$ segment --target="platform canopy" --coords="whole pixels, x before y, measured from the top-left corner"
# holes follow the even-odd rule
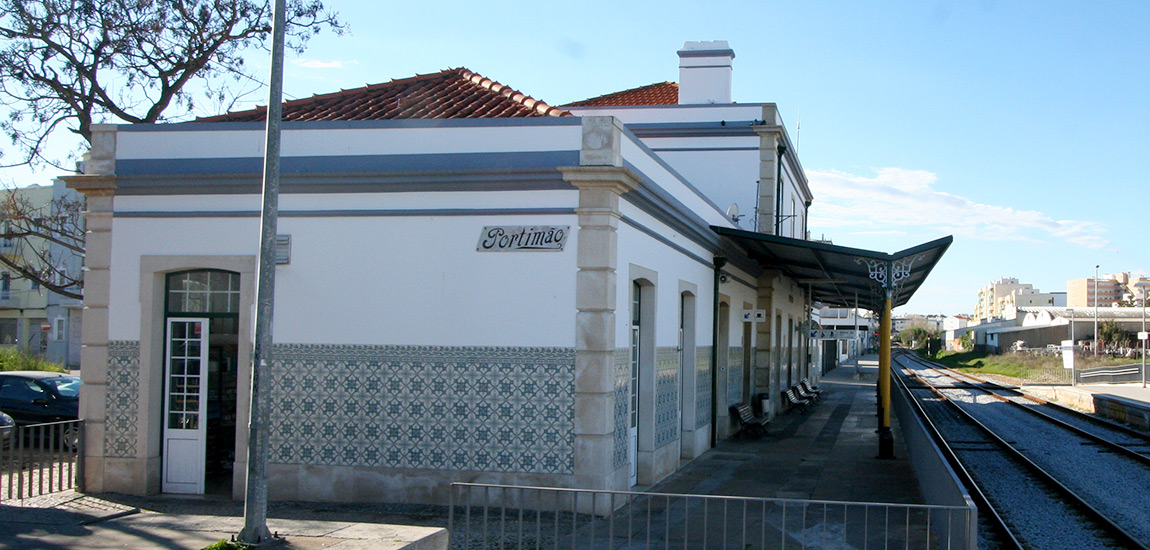
[[[881,313],[885,296],[884,285],[894,282],[892,308],[904,305],[913,296],[953,241],[953,237],[948,236],[891,254],[824,243],[778,236],[712,225],[712,230],[735,243],[764,269],[779,271],[811,291],[814,301],[830,307],[861,308]]]

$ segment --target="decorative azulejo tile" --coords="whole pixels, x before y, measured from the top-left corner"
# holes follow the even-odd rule
[[[712,346],[698,346],[696,350],[696,428],[701,428],[711,423],[712,409],[711,401],[712,385]]]
[[[727,402],[726,406],[731,406],[742,402],[743,384],[743,348],[740,346],[732,346],[728,348],[727,361]]]
[[[626,348],[616,348],[615,353],[615,375],[614,424],[613,441],[614,445],[613,466],[617,469],[625,466],[628,462],[629,424],[629,390],[630,368],[630,350]]]
[[[679,353],[676,347],[661,347],[656,349],[655,436],[655,448],[660,448],[677,440],[679,435],[678,425],[679,415]]]
[[[108,457],[123,458],[135,458],[138,434],[137,429],[139,394],[139,341],[111,341],[108,345],[108,364],[106,394],[104,454]]]
[[[270,438],[276,463],[566,474],[573,471],[574,427],[574,350],[570,348],[525,348],[276,344],[273,354]]]

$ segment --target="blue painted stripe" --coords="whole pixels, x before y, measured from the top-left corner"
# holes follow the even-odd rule
[[[280,210],[278,216],[288,218],[359,217],[441,217],[490,216],[575,215],[575,208],[556,207],[552,208],[461,209],[398,209],[394,210],[374,209],[310,210]],[[113,215],[117,218],[241,218],[258,217],[262,214],[257,209],[243,211],[137,211],[117,212]]]
[[[578,165],[579,150],[563,151],[423,154],[391,155],[315,156],[285,157],[281,158],[281,170],[283,174],[300,173],[333,173],[393,171],[425,171],[521,169]],[[117,176],[199,174],[261,174],[263,169],[263,157],[242,157],[236,158],[152,159],[120,160],[115,163]]]
[[[652,150],[656,152],[704,152],[727,151],[740,151],[757,152],[761,149],[758,147],[687,147],[673,148],[670,147],[666,148],[653,148]]]

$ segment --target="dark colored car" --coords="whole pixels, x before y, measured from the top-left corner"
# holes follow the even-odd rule
[[[0,446],[7,447],[11,439],[14,428],[14,420],[8,415],[6,413],[0,412]]]
[[[0,371],[0,410],[12,417],[17,425],[25,425],[78,419],[80,379],[74,376],[54,372],[32,371]]]

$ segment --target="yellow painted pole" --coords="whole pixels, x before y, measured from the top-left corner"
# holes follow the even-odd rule
[[[891,319],[892,301],[888,291],[881,318],[879,338],[880,339],[878,385],[880,397],[879,459],[894,459],[893,444],[893,435],[890,428],[891,392]]]

